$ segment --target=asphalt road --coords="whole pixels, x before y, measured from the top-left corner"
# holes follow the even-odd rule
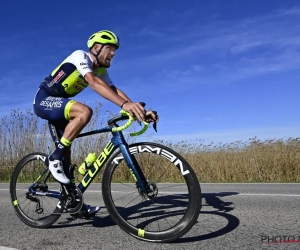
[[[107,250],[116,249],[197,249],[215,250],[222,249],[300,249],[300,184],[201,184],[203,198],[203,206],[196,225],[184,236],[175,242],[162,244],[142,242],[125,233],[112,221],[104,207],[93,220],[86,220],[82,219],[70,220],[70,216],[64,214],[50,229],[36,229],[28,227],[19,220],[14,211],[10,200],[8,184],[0,184],[0,250],[13,249],[82,249],[103,249]],[[92,184],[84,195],[85,202],[94,205],[103,205],[100,189],[100,185]]]

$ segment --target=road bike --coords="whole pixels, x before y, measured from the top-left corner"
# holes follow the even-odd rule
[[[119,227],[129,234],[141,240],[153,242],[168,242],[173,241],[187,233],[197,221],[201,208],[201,190],[197,176],[187,161],[179,154],[167,146],[152,142],[139,142],[127,145],[123,132],[133,123],[134,119],[126,111],[121,110],[120,115],[108,121],[108,126],[100,129],[79,134],[77,138],[95,134],[111,132],[112,136],[94,163],[88,170],[78,185],[74,184],[74,167],[70,166],[70,173],[72,184],[64,185],[55,181],[45,162],[48,155],[40,152],[28,154],[19,161],[13,172],[10,184],[10,190],[13,207],[20,220],[30,227],[39,228],[47,228],[56,222],[63,213],[73,214],[82,211],[83,205],[83,194],[104,166],[102,181],[102,194],[106,209],[113,220]],[[148,122],[144,122],[143,127],[140,131],[131,133],[130,136],[138,136],[145,132],[149,126]],[[124,125],[117,125],[123,120]]]

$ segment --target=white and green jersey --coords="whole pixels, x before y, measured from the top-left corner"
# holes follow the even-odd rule
[[[43,81],[40,86],[41,89],[49,93],[49,95],[59,97],[66,97],[64,98],[72,97],[76,95],[86,88],[89,84],[85,81],[84,77],[86,73],[91,72],[97,77],[101,79],[105,82],[110,86],[114,85],[113,84],[109,77],[108,73],[106,68],[97,68],[96,70],[92,70],[93,66],[93,62],[91,58],[89,53],[82,50],[76,50],[70,55],[47,77]]]

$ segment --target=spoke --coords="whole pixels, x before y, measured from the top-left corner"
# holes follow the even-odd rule
[[[185,186],[187,185],[182,183],[180,184],[175,184],[174,186],[174,184],[162,187],[160,185],[159,190],[160,190],[168,188],[176,187],[181,186]],[[185,193],[187,193],[186,191]]]
[[[140,197],[138,194],[137,196],[127,203],[126,206],[127,208],[127,205],[131,204],[133,201]]]
[[[132,192],[128,193],[128,194],[117,199],[114,201],[117,201],[129,196],[130,195],[135,193],[136,192]]]

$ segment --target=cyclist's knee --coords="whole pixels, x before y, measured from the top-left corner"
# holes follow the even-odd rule
[[[80,121],[81,119],[83,123],[88,123],[90,120],[93,114],[93,110],[88,106],[83,105],[81,108],[79,117],[80,119]]]
[[[93,110],[88,106],[84,106],[83,110],[84,116],[90,119],[91,118],[93,114]]]
[[[84,124],[85,123],[86,123],[91,119],[93,112],[93,111],[90,107],[78,102],[77,102],[73,104],[71,109],[70,110],[69,116],[71,119],[71,120],[76,118],[82,120]]]

